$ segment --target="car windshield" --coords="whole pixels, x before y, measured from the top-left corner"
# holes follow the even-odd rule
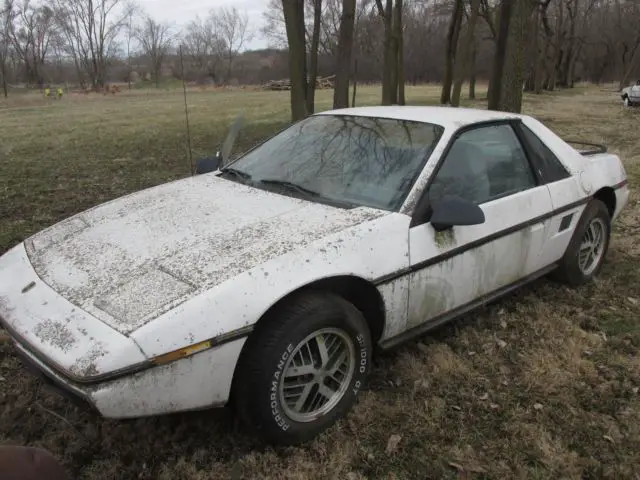
[[[321,201],[325,200],[343,204],[368,206],[388,210],[395,210],[399,208],[443,132],[443,127],[429,123],[372,117],[333,115],[318,115],[309,117],[293,125],[233,162],[229,167],[235,170],[234,180],[250,183],[259,188],[277,188]]]

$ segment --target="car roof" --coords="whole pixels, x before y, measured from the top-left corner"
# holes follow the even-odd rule
[[[371,117],[385,118],[432,123],[445,127],[457,128],[480,122],[521,118],[526,117],[524,115],[507,112],[468,108],[441,106],[395,106],[372,106],[338,109],[319,112],[315,115],[347,115]]]

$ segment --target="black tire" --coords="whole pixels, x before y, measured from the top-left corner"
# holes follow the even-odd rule
[[[602,201],[593,198],[589,203],[585,209],[577,225],[573,236],[562,259],[561,260],[554,276],[559,280],[571,286],[579,286],[591,281],[594,277],[598,275],[604,263],[610,242],[611,222],[608,209]],[[594,221],[599,221],[604,228],[603,234],[604,240],[603,251],[595,266],[584,272],[579,263],[580,246],[588,228]]]
[[[268,442],[277,445],[298,445],[313,438],[328,428],[349,412],[361,391],[366,387],[371,366],[373,348],[370,332],[366,321],[361,312],[353,305],[335,294],[317,291],[306,291],[295,295],[262,319],[247,341],[237,367],[233,385],[233,405],[244,424]],[[281,400],[280,387],[287,363],[291,358],[300,359],[296,354],[298,345],[310,335],[326,328],[336,329],[335,337],[347,347],[348,356],[353,367],[353,374],[342,396],[332,408],[313,420],[300,422]]]

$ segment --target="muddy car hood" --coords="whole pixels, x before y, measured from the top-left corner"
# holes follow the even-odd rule
[[[381,211],[361,208],[341,209],[257,189],[209,174],[180,180],[141,191],[98,206],[59,223],[29,238],[24,244],[30,260],[39,277],[59,294],[121,333],[128,334],[204,289],[213,287],[242,272],[350,226],[384,215]]]

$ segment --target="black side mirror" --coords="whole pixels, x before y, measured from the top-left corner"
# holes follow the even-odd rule
[[[215,156],[211,157],[207,157],[197,160],[195,168],[195,174],[200,174],[212,172],[218,169],[222,164],[223,159],[219,151]]]
[[[484,224],[485,218],[483,210],[477,205],[471,202],[458,197],[450,196],[445,197],[432,203],[432,214],[430,220],[431,226],[437,231],[442,231],[454,226],[473,225]]]

